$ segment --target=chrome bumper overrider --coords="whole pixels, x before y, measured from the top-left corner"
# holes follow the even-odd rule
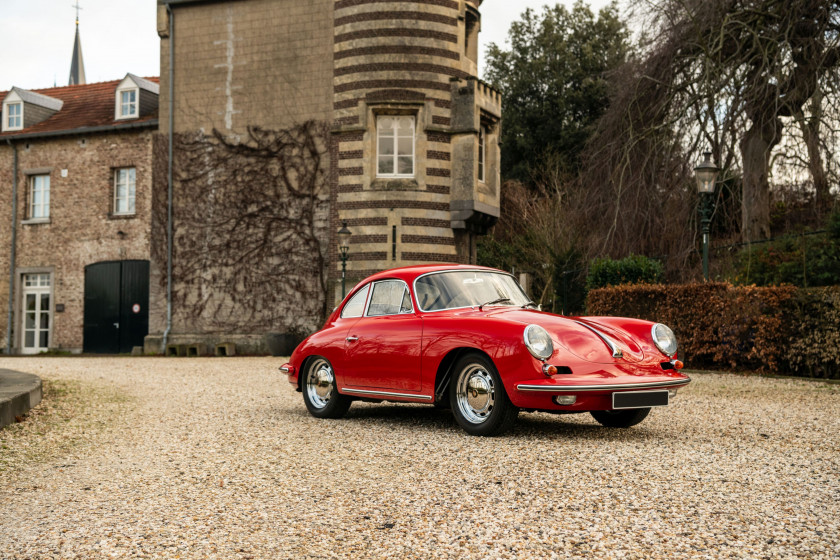
[[[688,379],[668,381],[641,383],[619,384],[607,385],[609,384],[591,385],[533,385],[521,384],[516,386],[516,389],[522,392],[574,392],[597,391],[604,391],[630,389],[642,389],[661,388],[687,384],[692,380]]]

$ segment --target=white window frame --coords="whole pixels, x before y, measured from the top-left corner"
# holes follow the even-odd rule
[[[23,129],[23,103],[19,101],[5,104],[4,119],[4,131],[20,130]],[[12,115],[12,108],[17,108],[16,115]],[[13,117],[16,121],[16,123],[12,123]]]
[[[113,214],[122,216],[129,215],[134,215],[136,212],[136,167],[123,167],[114,169],[114,184]],[[120,186],[126,187],[123,196],[120,196]],[[125,210],[120,209],[121,200],[125,202]],[[124,173],[124,183],[120,182]]]
[[[478,142],[478,181],[484,183],[486,182],[486,167],[487,163],[486,156],[486,147],[487,129],[483,125],[479,127]]]
[[[29,186],[29,195],[28,214],[27,218],[30,220],[48,220],[50,216],[50,174],[33,174],[28,176]],[[36,191],[40,191],[41,195],[40,201],[36,201]],[[40,189],[38,183],[41,182]]]
[[[115,116],[116,120],[137,118],[139,115],[139,98],[140,96],[138,87],[130,87],[128,88],[118,89],[116,92],[116,111]],[[126,94],[131,94],[134,93],[134,100],[124,101],[123,96]],[[126,107],[129,111],[125,111]]]
[[[401,115],[383,114],[376,117],[376,178],[414,178],[416,174],[417,161],[415,156],[416,148],[416,117],[412,115]],[[400,158],[410,158],[411,162],[411,173],[398,173]],[[403,119],[409,119],[411,123],[410,134],[400,135],[399,122]],[[381,150],[384,138],[393,142],[394,147],[393,154],[383,154]],[[400,152],[398,140],[410,138],[411,152]],[[380,171],[380,162],[390,160],[393,172],[389,173]],[[389,120],[393,123],[391,127],[385,129],[384,124]]]

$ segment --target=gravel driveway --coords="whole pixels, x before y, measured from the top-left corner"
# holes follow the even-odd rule
[[[522,414],[512,434],[494,439],[469,438],[446,412],[416,405],[354,404],[347,419],[322,421],[307,415],[301,398],[276,371],[283,360],[266,358],[0,358],[0,367],[39,374],[54,386],[76,387],[87,400],[68,420],[44,424],[36,417],[0,434],[0,544],[0,558],[670,558],[840,558],[840,386],[821,383],[702,374],[666,409],[655,410],[644,423],[628,430],[602,428],[587,415]]]

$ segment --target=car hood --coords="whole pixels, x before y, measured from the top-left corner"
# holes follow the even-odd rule
[[[577,317],[567,317],[529,309],[502,307],[494,307],[483,311],[473,308],[459,311],[454,314],[463,317],[474,317],[483,316],[490,320],[512,322],[524,325],[536,324],[546,329],[550,334],[556,346],[585,361],[596,363],[614,363],[618,361],[639,362],[645,358],[641,345],[632,335],[625,331],[599,323],[589,318],[585,320]],[[612,342],[621,352],[621,357],[615,357],[608,341]]]

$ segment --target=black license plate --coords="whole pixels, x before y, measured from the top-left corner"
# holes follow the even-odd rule
[[[659,406],[667,406],[669,403],[669,395],[667,390],[653,390],[649,391],[616,392],[612,394],[612,409],[622,409],[643,408]]]

